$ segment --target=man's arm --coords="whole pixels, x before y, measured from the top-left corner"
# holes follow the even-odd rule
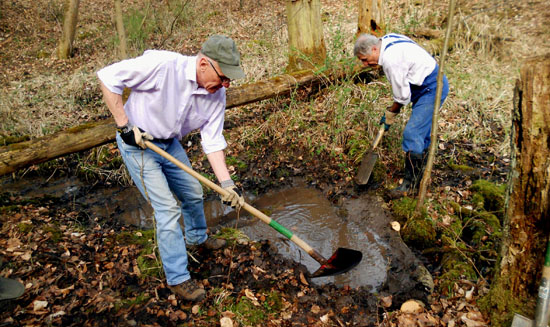
[[[245,201],[240,190],[236,187],[229,174],[225,161],[225,156],[223,150],[220,150],[207,154],[207,157],[218,180],[219,180],[221,187],[228,193],[221,196],[222,203],[230,205],[234,208],[238,209],[244,205]]]
[[[112,92],[100,81],[100,85],[103,95],[103,99],[113,116],[117,126],[122,127],[128,123],[128,118],[124,110],[123,104],[122,95],[117,94]]]
[[[217,178],[220,183],[227,180],[230,180],[231,178],[225,162],[225,156],[223,150],[219,150],[208,154],[207,155],[208,160]]]

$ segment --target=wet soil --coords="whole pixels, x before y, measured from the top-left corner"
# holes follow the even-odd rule
[[[171,325],[186,322],[199,326],[211,326],[220,318],[213,312],[202,315],[193,313],[193,304],[177,301],[166,287],[161,274],[147,276],[137,268],[136,259],[144,247],[129,241],[129,236],[139,234],[137,226],[129,225],[118,217],[134,205],[127,202],[133,197],[121,195],[129,189],[91,187],[69,178],[54,180],[31,178],[11,184],[8,178],[3,178],[2,209],[0,216],[4,265],[1,270],[5,276],[24,281],[26,288],[24,295],[16,300],[2,301],[3,309],[0,315],[0,325],[22,326],[49,323],[56,325],[78,326],[117,325],[122,326]],[[250,292],[267,303],[266,296],[275,292],[280,295],[280,312],[267,324],[275,326],[309,325],[324,316],[333,324],[344,322],[354,325],[372,325],[381,319],[382,310],[378,304],[379,297],[392,295],[394,308],[411,297],[426,301],[431,290],[415,276],[419,262],[403,242],[397,233],[389,228],[389,218],[380,206],[380,198],[365,194],[342,204],[339,217],[349,224],[367,224],[372,232],[387,247],[383,255],[387,262],[388,275],[375,291],[371,285],[350,287],[349,283],[317,282],[309,277],[310,269],[280,253],[275,241],[265,240],[236,242],[224,249],[212,252],[202,250],[191,253],[190,270],[194,278],[201,280],[209,295],[200,304],[204,308],[215,307],[221,290],[228,296],[242,296]],[[137,298],[148,299],[142,303],[126,306],[127,301],[137,301]],[[47,303],[46,307],[38,308],[39,303]],[[362,263],[369,264],[367,256]],[[112,205],[118,199],[119,206]],[[229,219],[227,225],[234,223]]]

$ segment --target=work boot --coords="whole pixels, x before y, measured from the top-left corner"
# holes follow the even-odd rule
[[[14,299],[17,298],[23,294],[25,289],[24,285],[18,281],[14,279],[6,278],[0,278],[0,300]]]
[[[407,152],[405,156],[405,175],[402,184],[389,191],[392,198],[396,199],[402,197],[411,193],[417,188],[419,182],[421,181],[424,168],[427,158],[427,153],[425,150],[423,154],[418,154]]]
[[[171,291],[177,295],[188,301],[198,302],[204,299],[206,293],[203,287],[194,280],[190,279],[178,285],[171,286],[167,286]]]
[[[227,241],[223,239],[217,238],[208,237],[206,241],[198,245],[187,245],[187,248],[191,251],[200,250],[198,249],[204,248],[208,250],[215,250],[219,249],[223,247],[227,244]]]

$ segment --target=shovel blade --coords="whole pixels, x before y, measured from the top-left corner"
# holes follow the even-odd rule
[[[374,152],[370,151],[371,152],[366,153],[363,158],[359,169],[355,179],[357,184],[362,185],[367,184],[375,164],[378,158],[378,154]]]
[[[511,326],[512,327],[530,327],[534,326],[534,321],[520,314],[515,313],[514,316]]]
[[[362,259],[362,252],[350,249],[344,248],[338,248],[334,254],[329,258],[325,264],[321,265],[321,267],[311,275],[312,278],[321,277],[332,276],[342,274],[352,269],[359,264]]]

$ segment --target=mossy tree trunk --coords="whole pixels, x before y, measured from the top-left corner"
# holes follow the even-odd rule
[[[64,18],[62,35],[57,49],[57,55],[59,59],[67,59],[71,56],[73,48],[73,43],[76,30],[77,21],[78,13],[78,9],[80,0],[66,0],[65,5]]]
[[[491,286],[489,305],[486,309],[491,312],[495,325],[509,325],[514,313],[520,313],[533,319],[547,242],[550,231],[550,200],[549,196],[550,186],[550,54],[545,56],[532,58],[525,61],[521,68],[521,74],[514,91],[514,103],[511,138],[511,161],[506,201],[506,210],[500,263],[497,274]]]
[[[357,36],[362,33],[371,34],[381,37],[385,34],[386,27],[384,21],[383,0],[358,0],[358,27]]]
[[[289,64],[286,71],[291,72],[306,69],[314,69],[316,66],[324,64],[326,57],[326,48],[323,35],[323,29],[321,17],[321,9],[320,0],[287,0],[286,6],[289,43]]]
[[[118,36],[120,57],[123,59],[127,59],[127,47],[126,36],[123,21],[123,16],[122,11],[121,0],[114,0],[115,12],[115,18],[117,34]]]

